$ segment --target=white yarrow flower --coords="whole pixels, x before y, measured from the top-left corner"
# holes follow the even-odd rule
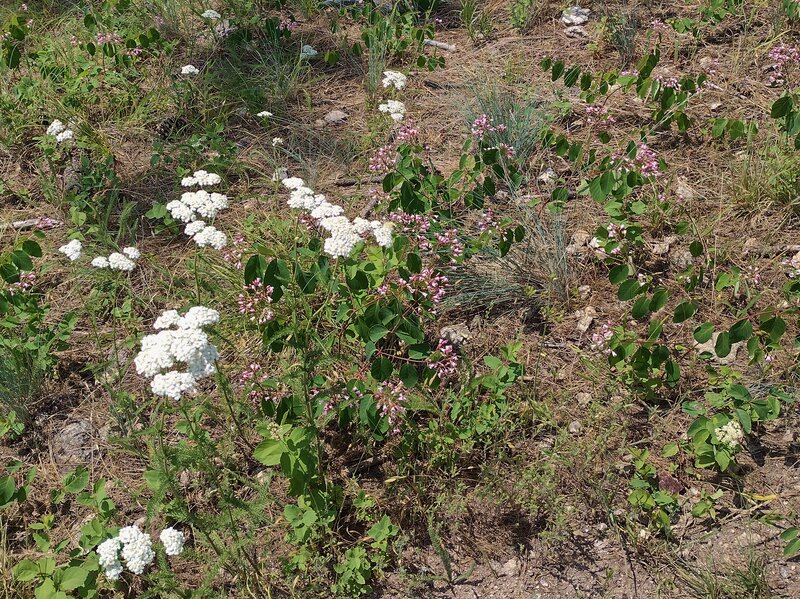
[[[74,135],[73,130],[68,129],[63,131],[56,135],[56,141],[60,143],[67,140],[73,139]]]
[[[741,445],[744,438],[744,432],[741,425],[738,421],[732,420],[726,424],[716,429],[715,433],[719,441],[731,448],[735,448]]]
[[[139,249],[135,247],[130,246],[123,248],[122,253],[132,260],[137,260],[140,258],[141,254]]]
[[[209,19],[219,19],[221,18],[221,14],[214,10],[210,9],[208,9],[201,14],[201,17]]]
[[[394,121],[399,122],[403,120],[406,110],[404,103],[396,100],[387,100],[387,102],[379,105],[379,111],[389,114]]]
[[[307,44],[302,46],[300,56],[306,59],[312,58],[318,55],[318,51],[310,45]]]
[[[129,272],[135,269],[136,263],[128,257],[122,253],[114,252],[108,256],[108,265],[113,270],[125,271]]]
[[[392,86],[401,91],[405,86],[407,82],[407,77],[404,73],[388,70],[383,72],[384,78],[382,82],[384,88]]]
[[[257,117],[264,118],[269,118],[273,116],[275,116],[270,112],[265,110],[256,114]]]
[[[47,135],[55,136],[64,131],[66,127],[60,120],[56,119],[49,125],[47,131],[46,130]]]
[[[94,258],[91,262],[91,266],[98,268],[109,268],[109,261],[107,257],[99,256]]]
[[[74,262],[80,258],[82,251],[82,242],[76,239],[74,239],[69,242],[58,249],[58,251],[66,256],[69,260]]]
[[[164,546],[165,552],[168,556],[175,556],[179,555],[183,552],[185,541],[185,537],[184,533],[171,527],[169,527],[162,530],[159,537]]]

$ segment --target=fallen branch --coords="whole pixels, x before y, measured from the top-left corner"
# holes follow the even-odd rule
[[[429,39],[425,38],[424,41],[424,45],[433,47],[448,51],[455,51],[457,46],[434,40]]]

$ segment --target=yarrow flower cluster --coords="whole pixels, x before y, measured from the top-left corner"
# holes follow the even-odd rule
[[[60,143],[73,138],[75,133],[65,125],[60,120],[56,119],[48,127],[47,132],[46,130],[47,135],[54,136],[57,142]]]
[[[141,343],[141,350],[134,360],[138,374],[151,379],[151,390],[156,395],[169,397],[177,401],[184,393],[194,391],[198,380],[216,373],[215,361],[220,357],[217,348],[211,344],[203,328],[219,321],[219,313],[215,310],[202,306],[191,307],[183,317],[175,310],[164,310],[152,327],[160,332],[145,336]],[[179,371],[174,369],[177,363],[186,364],[186,371]]]
[[[98,545],[97,550],[99,565],[103,568],[106,578],[111,581],[117,581],[124,570],[120,560],[124,560],[129,572],[140,576],[148,566],[153,563],[155,556],[150,535],[140,530],[138,526],[132,525],[120,529],[118,536],[107,539]],[[168,556],[180,555],[184,549],[185,538],[182,532],[170,527],[163,530],[160,534],[160,539]]]
[[[257,117],[264,118],[268,118],[274,116],[271,112],[264,110],[256,114]]]
[[[182,193],[181,200],[173,200],[166,204],[166,208],[175,219],[181,222],[187,223],[184,233],[193,239],[198,246],[202,247],[209,246],[219,250],[225,247],[227,243],[227,235],[212,225],[207,225],[204,219],[214,219],[220,211],[228,207],[228,199],[226,195],[214,192],[209,192],[201,189]],[[203,170],[195,171],[192,176],[183,178],[181,182],[183,187],[200,186],[212,186],[221,183],[221,176]]]
[[[222,179],[218,174],[208,172],[204,170],[199,170],[194,172],[191,176],[185,177],[181,180],[181,185],[184,187],[201,186],[199,187],[212,186],[221,183]]]
[[[215,20],[222,18],[220,13],[216,11],[211,9],[206,9],[201,15],[202,19],[203,18]]]
[[[91,265],[96,268],[107,268],[120,271],[131,272],[136,267],[136,262],[140,257],[140,251],[134,247],[127,247],[122,249],[122,253],[114,252],[107,257],[101,256],[97,256],[91,261]]]
[[[718,428],[714,431],[717,438],[721,443],[733,449],[741,445],[744,438],[744,432],[740,423],[735,420],[731,420],[726,424]]]
[[[309,59],[314,57],[318,55],[317,50],[310,45],[307,44],[302,46],[300,56],[303,59]]]
[[[474,138],[479,141],[483,140],[486,134],[491,133],[499,133],[506,130],[506,126],[502,124],[493,125],[493,119],[484,113],[478,116],[473,123],[471,128],[471,132]]]
[[[73,262],[77,260],[81,257],[82,249],[82,245],[81,241],[77,239],[74,239],[69,242],[58,249],[58,251],[66,256],[69,260]]]
[[[121,528],[117,537],[106,540],[98,546],[97,550],[100,566],[104,568],[105,576],[110,580],[117,580],[123,571],[120,559],[124,559],[129,570],[134,574],[140,575],[154,561],[155,553],[152,548],[152,542],[149,536],[140,530],[136,525]]]
[[[396,122],[401,122],[405,116],[406,108],[403,102],[396,100],[388,100],[384,103],[379,105],[379,111],[388,114]]]
[[[164,547],[166,555],[171,556],[178,556],[183,552],[185,541],[185,536],[183,532],[171,527],[167,527],[161,531],[159,537]]]
[[[283,180],[282,185],[292,191],[287,203],[291,209],[299,209],[307,211],[314,220],[317,226],[329,233],[324,242],[324,251],[332,257],[345,257],[349,255],[357,244],[366,236],[371,234],[379,246],[386,247],[391,247],[393,239],[393,223],[375,220],[371,221],[357,217],[352,221],[347,217],[343,215],[344,209],[340,206],[328,202],[326,196],[322,194],[315,194],[313,190],[306,186],[304,181],[297,177],[291,177]]]
[[[398,91],[403,89],[406,85],[407,81],[407,76],[404,74],[396,71],[388,70],[383,73],[384,77],[382,81],[383,88],[393,87]]]

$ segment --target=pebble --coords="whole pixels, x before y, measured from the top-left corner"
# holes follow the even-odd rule
[[[501,567],[502,575],[507,576],[511,576],[513,577],[518,575],[520,570],[520,561],[516,558],[511,558]]]
[[[582,431],[582,424],[578,421],[577,420],[570,423],[568,429],[571,434],[577,435],[581,433]]]
[[[328,124],[335,124],[340,123],[346,120],[349,115],[343,111],[339,110],[334,110],[327,113],[324,117],[324,122]]]
[[[583,39],[588,38],[588,33],[584,27],[579,25],[574,25],[566,28],[565,33],[567,37],[575,39]]]

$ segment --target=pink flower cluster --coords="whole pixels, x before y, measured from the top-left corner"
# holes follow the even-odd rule
[[[680,89],[680,84],[679,80],[675,77],[666,77],[662,75],[656,75],[652,78],[659,82],[662,86],[666,88],[670,88],[676,90]]]
[[[401,277],[398,280],[401,286],[405,288],[410,292],[419,296],[423,299],[428,299],[435,304],[440,303],[444,298],[448,281],[447,277],[438,274],[433,268],[425,267],[418,273],[412,274],[407,281]]]
[[[295,30],[298,26],[298,22],[288,19],[283,19],[278,26],[281,31],[290,31]]]
[[[592,334],[590,348],[591,350],[600,352],[605,355],[610,355],[611,353],[610,342],[614,335],[613,328],[613,323],[609,322],[604,324],[596,331]]]
[[[392,382],[380,384],[374,394],[377,410],[384,417],[386,417],[390,426],[395,423],[396,418],[405,410],[405,404],[407,400],[402,381]],[[399,432],[396,424],[392,432]]]
[[[437,345],[435,352],[439,353],[440,357],[434,360],[428,359],[426,362],[427,367],[435,371],[439,379],[442,380],[456,372],[459,360],[454,348],[447,340],[440,338]]]
[[[785,266],[789,267],[788,276],[793,279],[800,278],[800,252],[799,252],[791,258],[784,260],[781,264]]]
[[[487,133],[498,133],[506,130],[506,126],[503,124],[493,125],[493,119],[484,113],[478,116],[473,123],[471,129],[472,134],[475,139],[479,141],[483,140]]]
[[[419,134],[419,131],[416,127],[413,121],[409,120],[401,126],[396,135],[396,141],[401,144],[415,141]]]
[[[774,61],[773,70],[769,80],[772,85],[781,85],[786,83],[787,67],[795,66],[800,64],[800,51],[797,47],[781,44],[771,49],[768,55],[769,59]]]
[[[246,241],[244,234],[237,231],[234,236],[232,245],[227,246],[223,254],[223,258],[230,264],[233,264],[236,270],[241,270],[243,267],[242,261],[243,251]]]
[[[647,177],[652,176],[657,177],[661,175],[658,159],[656,153],[644,143],[642,143],[637,147],[636,160],[639,164],[641,168],[641,172],[642,176]]]
[[[110,43],[115,44],[122,42],[122,38],[116,33],[97,33],[95,37],[97,43],[100,44]]]
[[[452,256],[451,259],[451,263],[455,263],[457,259],[463,255],[464,251],[464,245],[458,237],[458,231],[455,229],[450,229],[442,233],[436,233],[436,238],[439,245],[448,249]]]
[[[585,107],[585,113],[587,118],[587,122],[590,126],[599,123],[614,124],[617,120],[612,116],[610,115],[607,107],[596,105],[590,105]]]
[[[19,292],[25,292],[32,288],[36,282],[37,277],[35,272],[20,271],[19,276],[19,281],[13,283],[8,286],[8,293],[12,296]]]
[[[490,209],[486,209],[478,223],[478,226],[480,233],[496,228],[498,225],[494,212]]]
[[[396,163],[396,151],[394,147],[390,145],[386,145],[377,149],[375,153],[369,160],[369,171],[384,173],[390,171]]]
[[[239,389],[244,390],[249,386],[248,398],[254,405],[262,400],[267,399],[271,399],[276,402],[280,399],[276,397],[270,397],[265,390],[261,388],[261,384],[265,383],[269,378],[267,374],[263,372],[260,364],[253,362],[245,370],[240,373],[237,379],[237,385]]]
[[[668,25],[659,19],[651,20],[650,27],[651,29],[658,32],[665,32],[670,29]]]
[[[270,306],[272,302],[272,295],[274,288],[265,284],[257,277],[251,284],[244,287],[243,292],[239,294],[238,298],[239,312],[244,315],[248,315],[250,321],[260,325],[272,319],[274,314]]]

